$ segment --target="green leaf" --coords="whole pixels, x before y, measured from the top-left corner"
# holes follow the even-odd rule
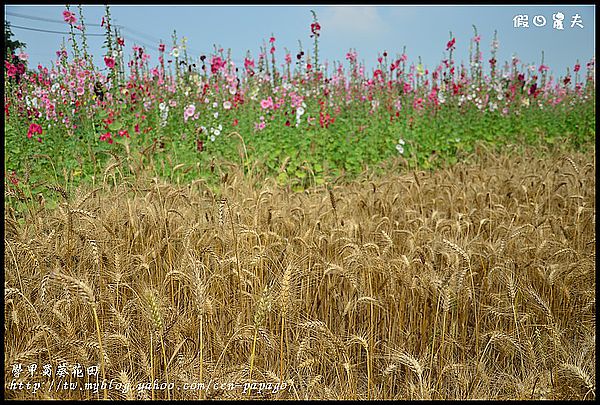
[[[109,124],[108,128],[109,130],[114,132],[120,130],[122,127],[122,123],[119,121],[115,121],[110,124]]]
[[[288,176],[286,172],[280,172],[278,176],[277,175],[277,180],[280,185],[282,185],[286,184],[288,180]]]

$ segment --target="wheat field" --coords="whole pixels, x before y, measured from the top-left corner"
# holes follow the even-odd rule
[[[55,185],[51,191],[61,202],[54,210],[34,203],[23,221],[5,204],[4,312],[5,398],[19,399],[595,399],[595,150],[587,154],[564,153],[542,158],[531,152],[479,153],[470,162],[432,171],[409,170],[386,177],[367,175],[351,182],[331,184],[295,194],[271,181],[257,182],[231,169],[217,195],[201,181],[181,186],[141,175],[134,179],[119,178],[117,165],[107,168],[105,179],[94,188],[64,189]],[[70,370],[75,365],[96,366],[97,375],[75,376]],[[57,377],[59,366],[67,365],[67,376]],[[84,386],[105,379],[111,386]],[[52,370],[51,376],[41,374],[45,364]]]

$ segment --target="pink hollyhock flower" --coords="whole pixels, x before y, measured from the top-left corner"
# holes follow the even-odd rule
[[[64,21],[70,24],[72,24],[76,23],[77,20],[74,13],[67,10],[64,10],[62,14],[63,14]]]
[[[213,56],[210,61],[211,67],[211,73],[214,74],[218,73],[221,70],[225,68],[226,61],[221,58],[222,57],[217,56]]]
[[[192,105],[187,106],[185,110],[184,111],[184,120],[186,123],[189,118],[194,116],[195,110],[195,105],[191,104]]]
[[[423,108],[423,99],[421,98],[417,98],[414,100],[413,107],[417,110],[422,110]]]
[[[269,97],[266,99],[261,100],[261,107],[264,109],[272,108],[273,106],[273,101],[271,97]]]
[[[255,67],[255,63],[254,60],[246,57],[244,61],[244,66],[246,69],[253,68]]]
[[[33,122],[30,126],[28,130],[27,137],[30,138],[36,133],[41,135],[43,131],[42,127],[38,124],[34,123]]]

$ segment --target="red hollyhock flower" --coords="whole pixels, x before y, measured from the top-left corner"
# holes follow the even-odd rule
[[[317,36],[318,37],[320,35],[319,32],[321,28],[320,24],[317,21],[316,23],[312,23],[310,27],[311,27],[311,30],[312,34]]]
[[[453,49],[456,41],[455,38],[451,38],[453,39],[447,43],[447,50],[450,50],[452,47]]]
[[[99,140],[102,141],[106,141],[110,144],[114,143],[113,142],[112,135],[110,132],[106,132],[105,134],[101,134]]]
[[[115,59],[111,57],[105,56],[104,59],[106,66],[110,69],[114,68],[115,64]]]
[[[537,87],[537,83],[533,83],[530,87],[529,91],[529,95],[534,95],[536,93]]]

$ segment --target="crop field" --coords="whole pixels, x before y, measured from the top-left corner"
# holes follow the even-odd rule
[[[110,179],[99,187],[70,194],[57,188],[62,200],[58,209],[33,212],[23,227],[10,215],[6,216],[5,297],[5,351],[7,364],[42,360],[53,364],[100,363],[103,378],[131,385],[128,392],[108,390],[108,398],[222,398],[226,397],[404,399],[440,398],[593,399],[595,390],[595,156],[576,155],[544,159],[527,155],[484,156],[474,165],[458,164],[449,169],[354,181],[349,185],[291,194],[273,181],[256,188],[239,173],[228,178],[219,197],[200,183],[179,187],[150,178],[113,185]],[[156,380],[180,387],[194,382],[287,383],[287,388],[275,394],[229,390],[137,390],[138,384]],[[12,393],[13,398],[86,398],[79,391]]]
[[[595,400],[595,59],[561,77],[549,77],[547,66],[531,67],[496,61],[497,39],[493,39],[488,72],[484,72],[477,30],[470,42],[473,50],[469,66],[457,66],[452,57],[456,40],[443,41],[449,57],[430,70],[401,56],[381,55],[379,68],[367,73],[351,49],[346,64],[320,65],[318,47],[321,27],[315,13],[309,30],[312,46],[276,62],[274,36],[255,62],[250,52],[238,68],[224,50],[194,59],[174,33],[172,46],[157,44],[161,57],[155,67],[137,45],[126,63],[123,39],[110,26],[110,10],[107,6],[104,66],[94,66],[83,41],[72,32],[84,17],[68,8],[61,14],[72,33],[71,49],[61,49],[51,67],[28,68],[23,51],[5,60],[4,325],[4,396],[8,399],[176,399],[401,399],[572,399]]]

